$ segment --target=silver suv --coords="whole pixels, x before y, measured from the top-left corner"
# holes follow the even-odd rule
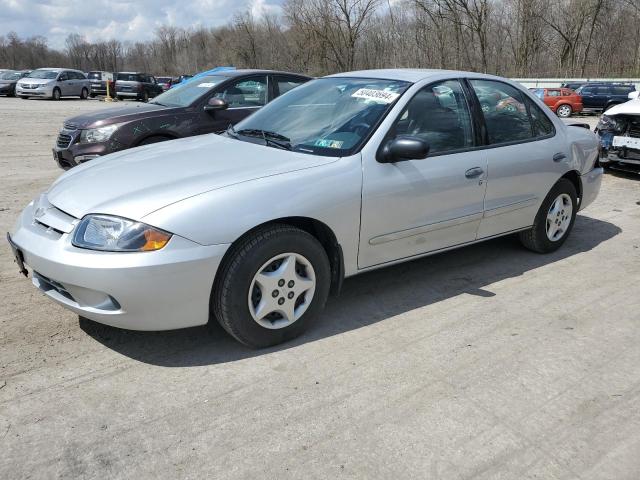
[[[84,73],[78,70],[54,68],[42,68],[33,71],[26,77],[20,80],[16,87],[16,95],[24,99],[32,97],[49,98],[54,100],[58,100],[62,97],[77,96],[83,99],[88,98],[90,87],[90,82]]]

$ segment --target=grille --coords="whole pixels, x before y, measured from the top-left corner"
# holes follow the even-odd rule
[[[72,138],[71,136],[66,134],[60,133],[57,138],[56,144],[58,148],[68,148],[71,142]]]
[[[42,291],[47,292],[51,290],[54,290],[64,297],[74,302],[76,302],[74,298],[68,291],[63,284],[42,275],[34,270],[34,277],[38,282],[38,286]]]
[[[628,133],[630,137],[633,137],[640,138],[640,122],[634,122],[629,125],[629,128]]]

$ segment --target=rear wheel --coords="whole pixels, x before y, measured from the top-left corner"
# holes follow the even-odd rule
[[[556,112],[558,116],[559,117],[563,118],[567,118],[571,116],[572,112],[572,108],[571,106],[567,104],[563,104],[563,105],[558,106]]]
[[[61,96],[61,92],[59,88],[57,87],[56,86],[53,90],[52,95],[52,100],[60,100]]]
[[[572,182],[563,178],[556,183],[543,202],[537,214],[532,228],[519,234],[520,241],[526,248],[539,253],[547,253],[557,250],[566,240],[573,226],[578,208],[576,191]]]
[[[261,348],[284,342],[298,336],[310,327],[324,307],[330,288],[330,266],[325,250],[315,237],[304,231],[288,225],[278,224],[261,228],[234,245],[228,257],[221,266],[211,295],[211,311],[224,329],[240,342],[253,348]]]

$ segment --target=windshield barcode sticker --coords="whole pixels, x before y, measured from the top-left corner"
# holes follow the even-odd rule
[[[382,90],[379,90],[362,88],[350,95],[355,98],[361,98],[380,102],[385,103],[392,103],[399,95],[399,94]]]
[[[210,88],[215,86],[215,83],[207,82],[206,83],[202,83],[198,84],[198,87],[205,88]]]

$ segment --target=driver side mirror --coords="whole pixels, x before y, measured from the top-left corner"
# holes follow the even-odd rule
[[[210,99],[204,107],[204,111],[210,112],[218,110],[224,110],[228,108],[228,103],[222,99],[213,97],[215,98]]]
[[[392,163],[402,161],[423,159],[427,157],[430,149],[429,145],[426,141],[414,136],[398,136],[398,137],[388,140],[381,149],[378,154],[378,161],[382,163]]]

